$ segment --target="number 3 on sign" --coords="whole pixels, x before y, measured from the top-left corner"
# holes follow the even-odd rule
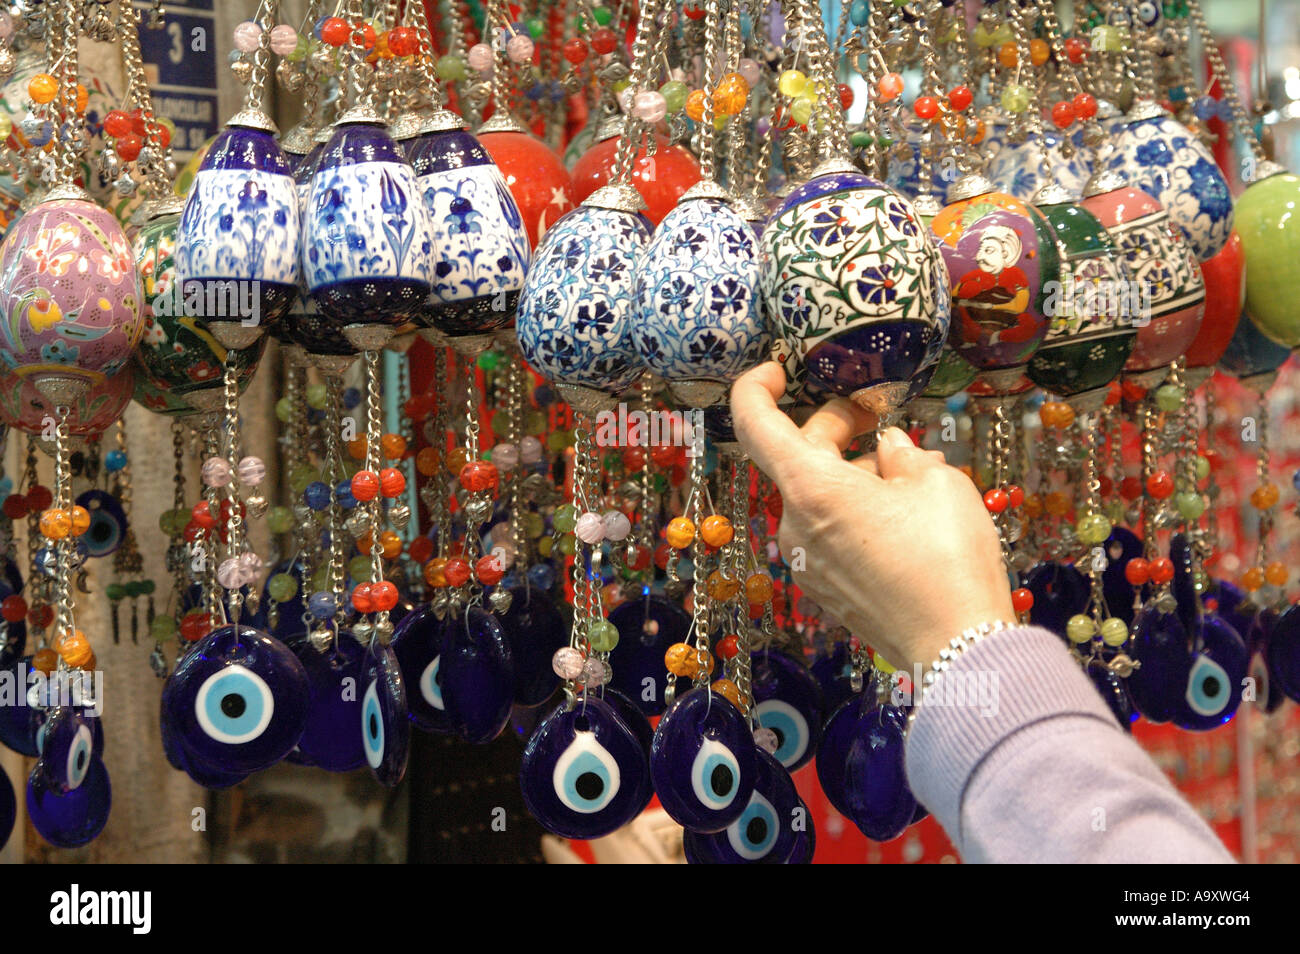
[[[179,23],[173,21],[167,25],[167,34],[171,41],[171,45],[168,51],[168,57],[172,64],[180,64],[183,56],[182,31]]]

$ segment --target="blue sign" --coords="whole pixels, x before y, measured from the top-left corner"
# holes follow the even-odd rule
[[[182,160],[215,134],[220,124],[217,90],[217,69],[218,51],[212,0],[189,0],[185,2],[170,2],[166,5],[163,27],[154,29],[147,27],[149,4],[136,2],[135,7],[143,12],[140,39],[146,77],[157,114],[171,120],[177,126],[171,149],[178,160]]]

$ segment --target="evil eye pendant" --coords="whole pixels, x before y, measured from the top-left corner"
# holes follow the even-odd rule
[[[547,830],[562,837],[586,839],[604,836],[634,819],[651,799],[650,775],[643,748],[635,736],[607,703],[593,696],[580,699],[572,711],[561,705],[542,721],[528,741],[523,754],[520,771],[521,790],[527,809]]]
[[[801,803],[789,774],[779,761],[762,749],[756,749],[757,770],[754,788],[741,816],[720,832],[709,834],[686,832],[685,840],[688,862],[710,864],[784,864],[794,852],[798,839],[798,829],[811,824],[805,808],[801,813]]]
[[[851,809],[846,787],[845,765],[849,748],[857,735],[859,722],[870,709],[869,698],[874,698],[874,688],[868,685],[866,694],[853,696],[841,703],[826,721],[816,755],[816,770],[820,787],[833,807],[843,816],[851,818]]]
[[[302,665],[288,648],[265,633],[249,627],[228,624],[214,630],[196,644],[175,669],[164,697],[163,719],[171,722],[179,745],[190,763],[200,768],[226,774],[253,773],[280,761],[296,746],[305,729],[310,703],[310,684]]]
[[[89,557],[103,557],[111,554],[119,548],[126,534],[128,523],[124,509],[112,495],[102,490],[92,489],[76,497],[76,504],[86,509],[90,517],[90,524],[82,538],[87,544]]]
[[[546,702],[558,686],[559,680],[549,662],[555,650],[568,645],[569,631],[561,614],[545,591],[531,586],[519,586],[508,589],[511,599],[509,608],[499,620],[509,642],[516,675],[514,703],[521,706],[540,706]]]
[[[296,653],[307,674],[310,686],[310,706],[304,731],[290,760],[300,764],[314,765],[328,771],[347,771],[360,767],[366,756],[362,725],[360,695],[366,683],[366,649],[347,633],[340,633],[337,643],[320,652],[306,639],[296,646]]]
[[[614,674],[610,685],[628,697],[648,716],[659,715],[664,711],[664,695],[669,678],[664,665],[664,653],[672,644],[686,640],[690,629],[691,617],[680,605],[660,595],[644,592],[641,597],[627,600],[609,612],[609,622],[619,630],[619,639],[609,659]],[[645,679],[650,679],[654,682],[648,685]]]
[[[395,788],[405,774],[409,753],[410,731],[405,691],[400,668],[395,654],[390,647],[374,644],[367,653],[365,688],[362,698],[360,717],[365,758],[376,778],[386,786]]]
[[[12,784],[4,771],[0,768],[0,849],[4,848],[12,832],[16,819],[16,796]]]
[[[622,693],[608,687],[602,687],[601,698],[612,707],[621,720],[633,733],[642,746],[648,760],[653,738],[654,731],[646,717],[631,699]]]
[[[814,757],[820,739],[823,716],[821,688],[809,670],[789,655],[774,650],[766,650],[752,654],[752,681],[756,720],[759,725],[776,733],[779,748],[772,754],[791,773],[807,763]]]
[[[705,833],[720,831],[738,819],[745,810],[753,790],[757,768],[756,749],[744,715],[724,697],[704,687],[691,690],[677,700],[659,722],[652,744],[650,761],[653,786],[669,816],[686,828]]]
[[[1182,705],[1175,716],[1174,722],[1183,729],[1205,731],[1226,723],[1234,716],[1242,700],[1242,688],[1249,669],[1250,657],[1244,641],[1238,633],[1215,613],[1206,613],[1198,622],[1200,633],[1187,675]]]
[[[917,803],[910,790],[905,773],[903,731],[907,717],[904,708],[886,704],[874,707],[859,723],[859,731],[849,748],[845,762],[846,790],[851,819],[868,838],[880,842],[891,840],[901,834],[911,823],[916,813]]]
[[[55,847],[72,848],[88,843],[99,835],[107,821],[111,805],[111,788],[108,773],[101,759],[91,757],[86,772],[79,785],[63,794],[51,788],[39,765],[29,775],[26,793],[27,814],[40,836]]]
[[[423,731],[451,733],[452,727],[443,702],[440,677],[441,673],[440,636],[442,624],[435,615],[430,604],[409,614],[397,625],[390,645],[396,654],[406,684],[411,687],[406,698],[411,720]]]
[[[90,722],[71,707],[66,706],[53,710],[38,731],[37,740],[41,753],[36,769],[43,777],[49,789],[57,794],[65,794],[78,788],[84,781],[96,756],[94,750],[94,736]]]

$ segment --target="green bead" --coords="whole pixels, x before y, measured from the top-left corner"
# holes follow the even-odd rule
[[[1198,455],[1196,459],[1195,468],[1196,479],[1199,481],[1207,478],[1210,473],[1210,463],[1206,457],[1202,455]]]
[[[992,37],[994,44],[999,46],[1005,43],[1015,41],[1015,36],[1013,30],[1010,24],[1003,22],[993,30]]]
[[[292,599],[297,592],[298,586],[296,578],[288,573],[277,573],[269,578],[267,582],[267,590],[272,600],[278,603],[283,603]]]
[[[1112,617],[1103,621],[1100,630],[1102,641],[1111,648],[1122,646],[1128,639],[1128,627],[1121,618]]]
[[[864,131],[858,131],[850,134],[850,145],[856,149],[869,148],[875,140],[871,134]]]
[[[892,137],[882,135],[878,137],[876,141],[879,146],[883,148],[887,148],[893,145],[894,141]]]
[[[537,541],[537,551],[539,556],[543,559],[549,558],[554,544],[554,538],[547,536]]]
[[[588,630],[588,636],[593,652],[604,653],[613,651],[619,641],[619,634],[616,626],[607,620],[601,620],[592,624]]]
[[[524,528],[528,537],[535,539],[541,536],[544,531],[544,521],[540,514],[533,512],[528,512],[524,518]]]
[[[659,90],[660,94],[664,96],[666,107],[669,113],[678,113],[684,108],[689,92],[685,83],[675,80],[664,83]]]
[[[447,54],[437,59],[435,69],[437,76],[443,80],[458,81],[465,79],[468,74],[467,66],[464,58],[453,54]]]
[[[1204,514],[1206,507],[1204,496],[1197,492],[1183,492],[1176,494],[1174,499],[1175,505],[1181,516],[1186,520],[1195,520]]]
[[[1027,109],[1031,100],[1031,92],[1026,85],[1012,83],[1003,90],[1000,101],[1003,108],[1014,114],[1022,113]]]
[[[369,580],[372,565],[371,558],[367,556],[358,556],[350,559],[347,565],[347,574],[355,581]]]
[[[312,43],[306,36],[300,35],[296,38],[295,49],[287,55],[286,59],[295,62],[300,62],[306,58],[312,47]]]
[[[554,453],[559,453],[567,446],[566,437],[566,433],[563,428],[553,431],[547,436],[546,443],[549,450]]]
[[[950,44],[958,38],[958,28],[955,22],[951,24],[942,32],[937,37],[937,42],[942,45]]]
[[[127,595],[125,586],[119,583],[109,583],[105,588],[105,595],[112,601],[117,601],[122,599]]]
[[[666,493],[669,488],[669,481],[667,476],[662,473],[656,473],[653,477],[653,486],[655,493],[660,494]]]
[[[480,458],[484,461],[490,462],[492,459],[492,451],[490,448],[483,450],[480,454]]]
[[[126,597],[133,598],[142,595],[139,582],[134,580],[123,582],[122,587]]]
[[[812,113],[813,103],[807,99],[799,98],[792,103],[790,107],[790,116],[798,125],[806,125],[811,117]]]
[[[528,20],[526,24],[529,35],[533,40],[537,40],[541,38],[545,29],[545,24],[540,18],[534,17]]]
[[[275,414],[278,420],[283,423],[288,423],[292,414],[292,404],[286,396],[278,399],[275,405]]]
[[[163,512],[160,516],[159,521],[160,528],[165,535],[172,536],[182,534],[190,518],[189,512],[179,509],[172,509]]]
[[[617,80],[610,84],[611,91],[617,94],[622,92],[630,87],[631,83],[630,79],[624,78],[625,79]]]
[[[1067,637],[1072,643],[1081,644],[1088,642],[1096,632],[1096,624],[1092,618],[1083,614],[1076,614],[1067,621]]]
[[[572,556],[576,549],[576,539],[573,534],[565,533],[558,541],[557,546],[561,553],[567,556]]]
[[[156,590],[156,583],[151,579],[143,579],[139,581],[139,588],[140,594],[145,596],[152,595]]]
[[[1092,30],[1090,37],[1090,46],[1093,51],[1102,52],[1117,52],[1123,49],[1119,31],[1116,27],[1104,23]]]
[[[310,587],[312,592],[327,591],[331,591],[330,570],[328,563],[323,563],[315,568],[310,579]]]
[[[287,533],[292,529],[294,522],[293,511],[287,506],[275,506],[269,512],[267,518],[268,526],[272,533],[277,534]]]
[[[296,496],[302,494],[306,487],[317,479],[317,473],[310,465],[300,464],[290,469],[289,480],[290,488]]]
[[[171,615],[157,615],[150,624],[150,634],[154,641],[158,643],[164,642],[175,634],[178,628],[176,621]]]
[[[601,26],[606,26],[612,21],[612,13],[608,7],[601,6],[595,8],[592,12],[593,17],[597,24]]]
[[[313,409],[320,410],[324,409],[328,401],[328,390],[324,384],[320,383],[311,383],[306,390],[306,398],[308,406]]]
[[[489,350],[484,352],[478,356],[477,361],[478,367],[486,371],[491,371],[495,369],[500,362],[501,356],[499,352]]]
[[[1185,400],[1185,391],[1182,387],[1171,384],[1164,384],[1157,389],[1155,396],[1156,403],[1160,410],[1167,412],[1173,412],[1181,408]]]
[[[502,413],[497,413],[493,415],[491,428],[496,437],[504,439],[508,432],[510,427],[509,415]]]
[[[576,525],[577,511],[574,505],[566,503],[556,508],[553,520],[553,525],[556,530],[562,533],[570,533]]]
[[[524,431],[526,435],[536,436],[545,433],[549,427],[549,420],[546,414],[540,411],[533,410],[527,413],[524,418]]]
[[[1111,533],[1111,522],[1101,513],[1091,512],[1082,516],[1076,524],[1075,531],[1079,540],[1085,544],[1092,545],[1103,543]]]
[[[990,47],[994,44],[993,32],[987,25],[981,22],[976,27],[973,34],[973,38],[977,46],[984,48]]]
[[[1118,500],[1113,500],[1106,502],[1103,506],[1103,511],[1107,518],[1114,524],[1118,524],[1124,522],[1124,505],[1122,501]]]

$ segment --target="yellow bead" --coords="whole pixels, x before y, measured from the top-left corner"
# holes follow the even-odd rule
[[[706,97],[704,90],[700,89],[696,89],[689,94],[686,102],[685,111],[689,118],[697,122],[702,120],[704,112]]]
[[[764,603],[771,600],[774,592],[772,579],[767,573],[756,573],[749,576],[745,582],[746,599],[751,603]]]
[[[733,577],[725,574],[719,570],[715,570],[710,573],[705,582],[706,592],[709,597],[720,602],[728,600],[735,596],[740,590],[740,581]]]
[[[65,635],[57,647],[57,651],[66,663],[73,668],[82,668],[93,661],[93,652],[84,633],[79,630],[75,630],[70,634]]]
[[[59,540],[68,536],[71,530],[71,518],[67,511],[60,508],[50,508],[43,512],[39,520],[39,531],[45,537],[51,540]]]
[[[1288,572],[1284,564],[1277,561],[1268,564],[1265,569],[1265,577],[1268,583],[1277,586],[1281,586],[1286,583],[1288,576]]]
[[[807,81],[807,75],[798,69],[791,69],[783,72],[778,81],[778,90],[787,97],[797,97],[802,93]]]
[[[734,532],[731,522],[724,516],[714,514],[707,517],[703,520],[700,529],[701,537],[708,546],[718,548],[730,543],[734,536]]]
[[[695,533],[694,523],[685,517],[677,517],[670,521],[665,534],[668,544],[675,549],[684,549],[690,546],[694,539]]]
[[[73,536],[81,536],[88,530],[90,523],[90,516],[86,508],[79,506],[73,506],[70,512],[70,528]]]

